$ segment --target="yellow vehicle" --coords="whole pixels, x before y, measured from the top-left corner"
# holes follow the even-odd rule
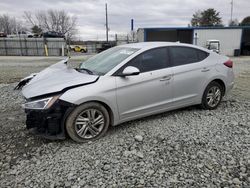
[[[87,47],[85,46],[80,45],[76,45],[71,49],[75,52],[79,52],[86,53],[87,51]]]

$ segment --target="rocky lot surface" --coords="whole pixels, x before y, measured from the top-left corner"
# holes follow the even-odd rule
[[[27,65],[27,72],[18,74],[8,72],[8,66],[0,60],[1,77],[0,94],[0,187],[123,187],[250,187],[250,64],[250,58],[235,58],[236,87],[222,102],[218,109],[211,111],[202,110],[196,107],[191,107],[169,112],[122,124],[116,127],[110,128],[106,136],[99,140],[83,144],[77,144],[69,139],[62,141],[50,141],[31,135],[25,128],[25,115],[20,106],[23,101],[19,91],[12,91],[16,83],[11,82],[34,71],[42,69],[45,65],[38,68],[32,64]],[[16,70],[21,64],[12,64],[16,68],[10,70]],[[47,66],[53,62],[48,60]],[[38,60],[41,64],[44,60]],[[1,67],[5,67],[5,73]]]

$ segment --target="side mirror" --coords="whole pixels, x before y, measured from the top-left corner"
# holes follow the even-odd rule
[[[131,66],[129,66],[125,68],[122,73],[121,76],[131,76],[140,74],[140,70],[138,68]]]

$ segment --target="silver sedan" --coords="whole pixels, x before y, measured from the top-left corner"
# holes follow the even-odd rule
[[[32,129],[38,134],[48,138],[59,139],[64,139],[65,135],[69,135],[74,141],[81,142],[97,139],[104,135],[110,125],[114,126],[127,121],[167,111],[192,105],[200,105],[205,109],[211,110],[216,108],[220,103],[223,96],[232,88],[234,83],[233,62],[227,57],[215,53],[203,48],[192,45],[178,43],[156,42],[150,42],[146,43],[138,43],[130,44],[114,47],[94,56],[81,64],[79,68],[74,69],[67,66],[68,59],[51,66],[37,74],[34,74],[22,80],[18,86],[23,87],[22,92],[27,101],[23,106],[27,114],[27,119],[26,124],[28,129]]]

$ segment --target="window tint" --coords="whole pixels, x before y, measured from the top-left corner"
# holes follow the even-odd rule
[[[199,61],[201,61],[207,58],[209,54],[209,53],[206,52],[201,50],[197,50]]]
[[[171,60],[174,67],[175,66],[176,66],[188,64],[198,62],[204,60],[208,55],[209,54],[205,52],[197,49],[186,47],[170,47]]]
[[[160,69],[164,68],[168,65],[166,65],[168,56],[167,55],[167,49],[165,48],[160,48],[158,49],[154,49],[146,52],[141,55],[141,61],[142,71],[145,72]]]
[[[141,72],[142,72],[142,68],[140,59],[140,55],[134,58],[121,68],[121,73],[124,69],[125,68],[128,66],[133,66],[139,69],[140,71]]]
[[[166,48],[159,48],[151,50],[150,50],[143,53],[139,55],[133,59],[122,68],[122,71],[125,67],[130,66],[132,66],[137,67],[140,71],[141,72],[146,72],[160,69],[165,68],[167,67],[169,63],[168,52]]]

